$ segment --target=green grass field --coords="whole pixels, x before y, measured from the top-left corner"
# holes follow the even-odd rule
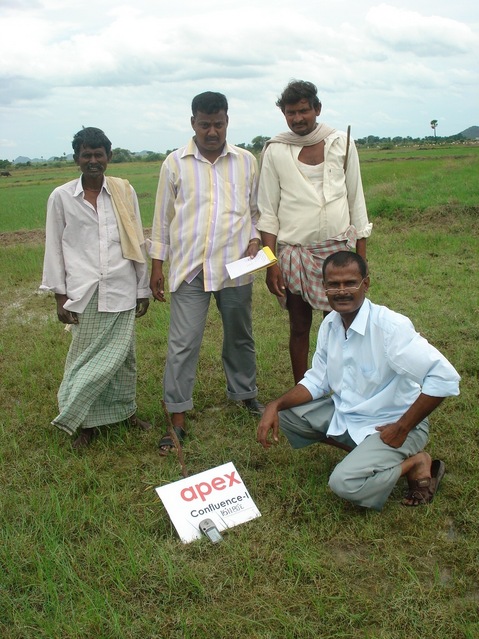
[[[48,425],[56,413],[56,396],[70,337],[56,320],[52,297],[38,293],[43,259],[43,233],[46,199],[55,186],[76,176],[76,167],[19,169],[0,181],[0,261],[3,285],[0,291],[0,464],[0,636],[4,639],[315,639],[476,639],[479,635],[479,474],[478,470],[479,376],[479,147],[361,153],[365,190],[374,230],[369,246],[372,300],[410,316],[417,329],[449,358],[462,375],[461,396],[446,400],[432,416],[429,453],[445,460],[448,472],[432,505],[411,510],[399,505],[405,484],[399,483],[381,514],[359,510],[335,497],[327,488],[327,478],[343,453],[324,445],[293,452],[284,441],[267,453],[255,441],[256,421],[225,399],[218,335],[221,331],[218,315],[212,304],[200,361],[190,424],[191,436],[183,450],[190,475],[232,460],[263,516],[225,533],[225,542],[215,547],[205,539],[184,546],[179,540],[153,488],[181,478],[177,457],[159,458],[156,444],[166,425],[160,404],[169,305],[155,303],[137,325],[139,375],[138,400],[141,416],[155,422],[155,431],[142,434],[119,425],[103,432],[86,452],[73,453],[67,436]],[[254,326],[257,349],[260,398],[266,402],[291,386],[287,318],[258,275],[254,287]],[[145,228],[151,225],[159,166],[143,163],[109,166],[110,173],[129,178],[139,193]],[[315,314],[315,331],[321,318]]]

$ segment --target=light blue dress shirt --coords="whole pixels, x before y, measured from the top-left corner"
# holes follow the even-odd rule
[[[460,377],[456,370],[442,354],[417,332],[408,318],[385,307],[374,304],[366,299],[346,333],[339,314],[333,311],[323,321],[319,330],[317,346],[310,369],[300,383],[308,389],[314,400],[330,392],[335,405],[335,412],[328,431],[328,436],[336,436],[348,431],[351,438],[358,444],[375,431],[375,427],[396,422],[414,402],[421,392],[434,397],[458,396]]]

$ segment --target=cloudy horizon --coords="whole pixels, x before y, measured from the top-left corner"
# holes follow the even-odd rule
[[[250,142],[257,135],[271,136],[285,129],[284,118],[274,103],[288,81],[295,77],[315,82],[323,105],[321,119],[340,130],[351,124],[354,137],[424,137],[431,134],[430,121],[438,120],[437,136],[451,136],[479,123],[479,72],[477,63],[479,50],[479,9],[471,0],[453,4],[440,0],[372,2],[305,0],[296,7],[283,0],[244,1],[240,8],[230,0],[179,1],[171,4],[156,0],[137,0],[134,5],[106,0],[91,8],[68,0],[12,0],[0,3],[0,159],[59,156],[71,153],[72,135],[84,125],[103,128],[115,147],[159,152],[185,145],[191,135],[190,108],[192,96],[206,90],[220,91],[228,96],[230,121],[227,139],[233,143]]]

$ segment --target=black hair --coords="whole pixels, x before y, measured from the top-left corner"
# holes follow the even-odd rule
[[[330,255],[324,260],[322,270],[323,280],[325,280],[326,269],[330,264],[336,267],[343,267],[352,263],[356,263],[363,279],[368,276],[368,266],[366,261],[356,252],[342,250],[344,251],[339,251]]]
[[[321,103],[317,95],[317,87],[311,82],[299,80],[292,80],[286,87],[277,101],[276,104],[284,113],[285,108],[287,104],[294,104],[303,99],[307,99],[311,108],[315,109],[321,106]]]
[[[108,155],[110,154],[112,145],[110,141],[102,130],[94,127],[84,127],[74,135],[72,145],[75,155],[79,155],[80,150],[82,146],[93,148],[93,149],[103,147]]]
[[[208,114],[212,114],[217,113],[222,110],[226,113],[228,112],[228,103],[226,97],[222,93],[208,91],[198,95],[193,98],[191,107],[193,116],[196,116],[198,111]]]

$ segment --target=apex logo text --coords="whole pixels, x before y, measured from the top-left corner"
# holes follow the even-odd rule
[[[183,500],[189,502],[193,501],[199,498],[203,501],[206,501],[206,496],[211,494],[214,490],[219,491],[223,490],[237,484],[241,485],[241,481],[235,477],[235,470],[229,474],[227,473],[222,477],[216,477],[209,482],[202,482],[185,488],[181,491],[180,495]]]

